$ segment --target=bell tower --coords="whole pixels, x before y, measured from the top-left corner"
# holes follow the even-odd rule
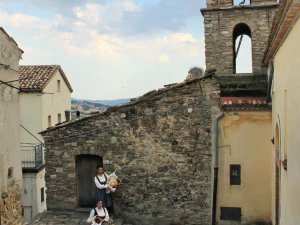
[[[267,44],[270,30],[272,25],[274,13],[278,5],[276,0],[207,0],[207,8],[201,9],[201,12],[204,17],[206,54],[206,69],[216,69],[218,75],[229,75],[236,74],[236,60],[239,53],[239,49],[244,37],[247,36],[251,39],[251,50],[252,64],[252,73],[259,75],[266,74],[266,68],[263,68],[262,63],[263,57]]]

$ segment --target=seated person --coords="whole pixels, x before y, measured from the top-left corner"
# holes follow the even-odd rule
[[[107,210],[103,205],[102,201],[101,200],[97,202],[97,207],[91,210],[89,218],[88,217],[87,222],[88,224],[97,225],[101,224],[102,225],[108,225],[109,217],[108,211]]]

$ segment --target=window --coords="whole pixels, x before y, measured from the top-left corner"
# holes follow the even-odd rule
[[[230,165],[230,185],[240,185],[241,183],[241,166],[239,165]]]
[[[61,123],[61,114],[59,112],[58,117],[58,123]]]
[[[236,25],[233,31],[233,57],[234,73],[252,73],[253,69],[252,68],[252,48],[251,31],[248,25],[244,24],[245,23],[241,23]]]
[[[57,92],[60,92],[60,80],[57,80]]]
[[[44,202],[45,199],[44,188],[43,186],[41,189],[41,203]]]
[[[51,115],[49,115],[48,118],[48,127],[51,127]]]
[[[68,111],[65,111],[65,117],[66,121],[70,121],[70,113],[72,112]]]
[[[251,0],[233,0],[233,5],[250,5],[251,4]]]
[[[223,220],[242,221],[241,220],[241,208],[239,207],[221,207],[221,212],[220,219]]]

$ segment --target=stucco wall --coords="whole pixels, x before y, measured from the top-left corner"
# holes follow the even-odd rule
[[[3,224],[8,224],[12,215],[16,217],[15,224],[20,224],[20,220],[21,216],[20,212],[21,206],[19,201],[20,197],[19,186],[22,178],[21,173],[20,141],[19,124],[19,103],[18,90],[1,83],[0,85],[0,153],[0,210],[4,215]],[[14,70],[18,71],[19,67],[19,61],[21,56],[21,52],[15,43],[0,29],[0,63],[7,65]],[[5,81],[18,80],[18,72],[13,71],[0,66],[0,80]],[[12,82],[11,85],[18,87],[20,83],[16,82]],[[9,176],[9,168],[12,172]],[[11,204],[15,201],[14,205]]]
[[[20,99],[20,120],[22,125],[30,132],[41,141],[42,141],[42,137],[37,133],[43,130],[42,121],[43,116],[42,113],[42,94],[40,93],[25,93],[21,92],[19,95]],[[21,145],[26,145],[26,143],[34,143],[39,144],[39,142],[30,134],[23,128],[21,126],[20,130],[21,138]]]
[[[256,222],[265,222],[267,225],[271,220],[271,163],[272,145],[270,140],[272,135],[271,130],[271,112],[237,112],[233,113],[226,113],[219,123],[219,164],[218,192],[217,203],[217,216],[218,224],[253,224]],[[242,217],[242,221],[235,223],[231,221],[220,220],[220,207],[241,207]],[[241,164],[241,185],[230,185],[230,164]]]
[[[300,20],[298,19],[293,28],[275,56],[274,63],[273,101],[273,132],[275,137],[276,124],[279,128],[279,138],[281,157],[282,161],[284,158],[284,153],[286,150],[288,164],[286,172],[281,165],[281,224],[288,225],[298,224],[300,220],[300,180],[299,176],[300,166],[299,136],[300,122],[300,115],[299,117],[300,107],[299,103],[300,90],[299,86],[300,82],[300,59],[299,54],[300,44],[299,40],[300,34]]]
[[[25,173],[23,175],[23,190],[22,201],[24,209],[24,222],[28,222],[37,214],[42,212],[47,209],[46,208],[46,195],[43,202],[41,202],[41,189],[43,186],[45,191],[45,182],[44,178],[45,174],[45,170],[44,169],[36,173],[37,172]]]
[[[42,121],[43,125],[43,129],[46,129],[48,126],[48,116],[51,115],[52,126],[53,126],[58,123],[58,113],[62,114],[61,115],[61,120],[62,122],[66,121],[65,115],[65,111],[67,110],[71,111],[71,95],[70,91],[64,81],[59,71],[57,71],[55,75],[52,78],[44,90],[44,93],[42,97],[42,103],[43,119]],[[60,92],[57,91],[57,80],[60,80]]]

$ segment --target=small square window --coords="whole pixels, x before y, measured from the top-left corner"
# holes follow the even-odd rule
[[[41,189],[41,203],[45,201],[45,197],[44,188],[43,186]]]
[[[230,185],[240,185],[241,183],[241,166],[239,165],[230,165]]]
[[[65,111],[65,118],[67,122],[70,121],[70,116],[71,112],[69,111]]]

